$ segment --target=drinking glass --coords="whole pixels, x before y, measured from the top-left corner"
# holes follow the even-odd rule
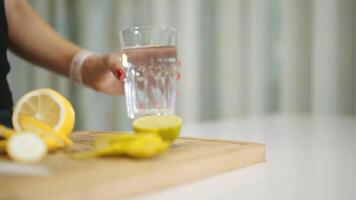
[[[122,64],[125,70],[125,92],[127,112],[129,118],[134,119],[141,116],[150,115],[171,115],[175,113],[176,91],[178,69],[177,60],[177,51],[178,33],[175,28],[167,27],[139,26],[141,27],[133,27],[122,29],[119,36],[122,55]]]

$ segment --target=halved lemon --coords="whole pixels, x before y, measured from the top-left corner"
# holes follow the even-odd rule
[[[54,90],[45,88],[46,89],[39,89],[31,91],[23,96],[17,103],[14,109],[12,120],[15,131],[21,132],[26,130],[26,125],[22,123],[24,116],[31,117],[48,125],[53,128],[56,134],[63,136],[68,136],[72,131],[74,126],[75,120],[75,115],[74,110],[72,106],[68,100],[60,94]],[[32,124],[35,126],[37,124]]]
[[[141,117],[135,120],[134,120],[132,125],[135,132],[139,134],[142,133],[146,134],[147,133],[157,134],[159,136],[163,139],[167,141],[172,142],[177,138],[180,132],[182,124],[182,120],[180,117],[173,115],[169,115],[165,116],[147,116]]]

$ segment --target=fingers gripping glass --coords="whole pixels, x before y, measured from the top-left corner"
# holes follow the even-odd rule
[[[177,50],[178,34],[176,29],[165,27],[134,27],[124,29],[120,31],[120,42],[122,53],[122,63],[125,70],[125,88],[126,102],[128,117],[132,119],[142,116],[149,115],[171,115],[175,113],[177,75],[178,71]]]

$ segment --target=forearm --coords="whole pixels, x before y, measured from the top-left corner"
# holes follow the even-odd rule
[[[9,39],[10,47],[15,53],[29,61],[44,67],[50,70],[65,76],[68,76],[70,63],[73,57],[80,49],[80,48],[62,37],[49,26],[31,7],[26,0],[5,0],[6,4],[6,13],[9,31]]]

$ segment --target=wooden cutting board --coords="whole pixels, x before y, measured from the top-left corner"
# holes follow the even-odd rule
[[[16,169],[26,175],[17,175],[6,173],[0,173],[0,199],[11,199],[42,200],[61,199],[65,200],[84,199],[88,200],[95,199],[105,200],[132,197],[147,192],[156,191],[162,188],[191,181],[262,162],[265,160],[265,146],[261,144],[222,140],[214,140],[198,138],[190,138],[184,137],[177,139],[171,148],[164,154],[152,159],[141,160],[126,158],[101,158],[85,160],[73,160],[68,155],[72,152],[87,150],[91,148],[90,141],[99,135],[108,133],[79,132],[75,132],[72,137],[76,144],[64,152],[59,152],[51,154],[39,165],[21,165],[6,161],[4,156],[0,158],[0,163],[7,163],[9,169]]]

